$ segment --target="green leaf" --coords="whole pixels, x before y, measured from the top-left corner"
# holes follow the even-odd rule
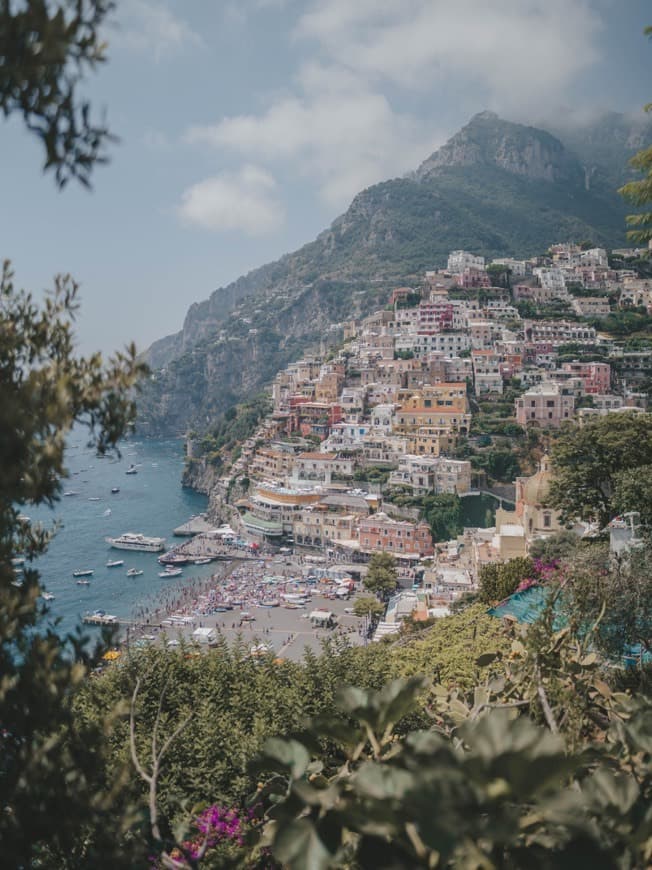
[[[306,819],[300,819],[291,822],[278,830],[272,849],[274,856],[293,870],[326,870],[331,863],[333,857],[321,840],[312,822]]]
[[[287,769],[294,779],[301,777],[305,772],[310,762],[310,757],[305,747],[296,740],[285,740],[278,738],[270,738],[265,743],[263,751],[263,759]]]

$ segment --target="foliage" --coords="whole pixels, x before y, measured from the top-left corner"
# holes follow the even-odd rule
[[[490,477],[497,481],[508,482],[512,482],[521,472],[520,466],[516,455],[512,450],[502,449],[495,449],[484,453],[478,454],[474,454],[472,461],[474,467],[484,469]]]
[[[365,588],[379,596],[383,601],[387,601],[391,594],[396,590],[397,584],[397,576],[396,559],[394,555],[387,552],[382,551],[372,553],[368,566],[368,570],[363,580],[363,584]]]
[[[385,605],[374,596],[370,595],[364,595],[356,598],[353,604],[353,611],[356,616],[367,617],[372,624],[376,623],[385,613]]]
[[[649,208],[652,198],[652,146],[648,146],[638,152],[631,158],[630,163],[635,169],[644,174],[644,178],[626,184],[618,190],[628,202],[638,207]],[[627,234],[632,241],[645,244],[652,238],[652,212],[644,211],[636,214],[627,216],[627,223],[634,228],[629,230]],[[644,107],[646,112],[652,111],[652,103]],[[652,36],[652,28],[648,27],[645,31],[648,36]]]
[[[460,497],[456,494],[443,493],[423,497],[422,502],[424,519],[428,522],[434,541],[441,541],[449,540],[462,532],[463,528],[462,519],[462,506]]]
[[[60,497],[66,437],[75,423],[88,426],[91,440],[101,455],[113,449],[135,415],[131,389],[142,370],[133,347],[104,364],[98,353],[87,359],[75,356],[71,322],[77,308],[76,285],[69,276],[56,278],[55,287],[40,309],[28,293],[15,289],[9,264],[5,263],[0,284],[0,403],[3,409],[3,425],[0,429],[0,585],[0,745],[0,837],[5,865],[12,866],[110,866],[117,853],[114,841],[121,825],[120,766],[116,766],[103,782],[96,772],[103,757],[103,733],[110,717],[81,725],[73,714],[72,702],[96,660],[85,651],[83,637],[68,638],[67,648],[48,619],[48,609],[38,600],[43,587],[31,562],[46,550],[52,533],[19,520],[24,505],[54,504]],[[26,559],[23,583],[17,581],[12,559],[21,553]]]
[[[647,865],[652,852],[649,824],[652,777],[649,749],[650,704],[641,703],[613,713],[603,742],[595,747],[592,764],[582,753],[569,752],[562,737],[518,714],[518,703],[490,702],[490,690],[478,689],[472,709],[453,699],[448,708],[458,717],[451,737],[437,729],[412,731],[403,739],[395,733],[395,724],[416,707],[427,682],[417,677],[390,683],[379,692],[347,687],[337,697],[337,714],[312,721],[310,729],[285,740],[270,740],[254,769],[267,780],[254,798],[268,809],[261,840],[281,863],[299,868],[355,867],[571,867],[578,864],[623,868]],[[328,737],[336,745],[336,752],[320,753],[314,737]]]
[[[530,544],[529,549],[529,555],[532,560],[547,563],[566,561],[575,554],[580,545],[578,537],[571,531],[563,530],[550,536],[533,540]]]
[[[598,623],[594,636],[596,648],[617,662],[633,650],[635,662],[637,649],[644,653],[652,653],[652,549],[649,545],[635,549],[618,559],[610,557],[606,546],[593,546],[576,555],[564,565],[565,590],[564,601],[572,622],[580,632],[587,623]]]
[[[0,70],[0,108],[5,116],[21,114],[29,131],[42,141],[45,151],[45,170],[53,168],[58,185],[63,186],[72,177],[87,185],[95,164],[106,162],[104,147],[111,137],[104,123],[96,124],[90,120],[90,104],[79,95],[86,74],[105,61],[105,45],[99,33],[100,28],[116,4],[111,0],[53,0],[21,0],[15,4],[4,3],[0,15],[0,40],[2,59]]]
[[[510,648],[510,641],[500,621],[486,613],[486,607],[478,604],[473,604],[460,613],[441,618],[417,640],[395,646],[390,651],[391,673],[396,676],[408,676],[421,673],[448,687],[472,688],[481,676],[475,661],[479,656],[499,650],[507,655]]]
[[[652,464],[647,464],[617,473],[614,484],[613,509],[619,513],[625,513],[631,511],[639,512],[641,521],[647,528],[652,528]]]
[[[490,563],[482,566],[479,573],[480,593],[480,599],[487,604],[492,604],[503,600],[513,593],[522,582],[533,577],[535,572],[535,565],[530,558],[518,557],[503,563]]]
[[[573,521],[578,518],[597,521],[603,528],[615,514],[614,493],[618,485],[619,503],[630,498],[623,474],[652,462],[652,415],[623,412],[591,420],[582,426],[570,426],[560,433],[551,450],[553,478],[548,499],[550,505],[561,512],[562,521]]]

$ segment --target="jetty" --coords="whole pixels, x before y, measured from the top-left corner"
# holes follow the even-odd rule
[[[173,534],[178,537],[189,537],[204,533],[216,531],[216,527],[207,520],[205,515],[199,515],[190,518],[187,522],[174,529]]]

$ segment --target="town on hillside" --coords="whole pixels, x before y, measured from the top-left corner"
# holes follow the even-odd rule
[[[554,244],[546,255],[529,259],[501,258],[486,264],[484,258],[462,250],[450,252],[446,269],[425,272],[421,286],[394,288],[384,308],[361,320],[341,324],[342,342],[318,354],[298,360],[277,375],[271,388],[271,411],[222,466],[215,493],[219,512],[248,540],[325,562],[343,564],[362,574],[372,554],[383,550],[395,556],[401,588],[376,629],[376,637],[399,630],[401,619],[424,620],[447,613],[456,598],[475,589],[481,566],[527,555],[533,542],[563,530],[559,514],[545,503],[551,476],[547,451],[563,426],[620,411],[645,412],[652,369],[652,348],[648,337],[652,314],[652,282],[642,250],[630,249],[608,251],[585,244]],[[613,534],[636,533],[636,516],[615,520]],[[200,440],[187,439],[189,462],[202,463]],[[580,536],[597,532],[589,523],[580,523],[573,530]]]

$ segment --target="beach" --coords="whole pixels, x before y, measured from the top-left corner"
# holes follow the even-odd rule
[[[345,574],[335,565],[313,567],[298,556],[282,557],[266,554],[259,558],[217,562],[210,577],[191,579],[180,588],[161,593],[152,605],[134,612],[134,623],[123,633],[123,642],[129,644],[162,643],[172,647],[183,640],[191,641],[195,629],[214,629],[231,643],[240,637],[247,644],[291,660],[301,659],[308,648],[318,653],[325,639],[343,635],[353,645],[363,644],[364,620],[349,613],[356,587],[351,581],[346,585]],[[321,611],[333,614],[332,627],[323,627],[311,621],[310,615]],[[342,576],[336,580],[331,578],[338,573]]]

